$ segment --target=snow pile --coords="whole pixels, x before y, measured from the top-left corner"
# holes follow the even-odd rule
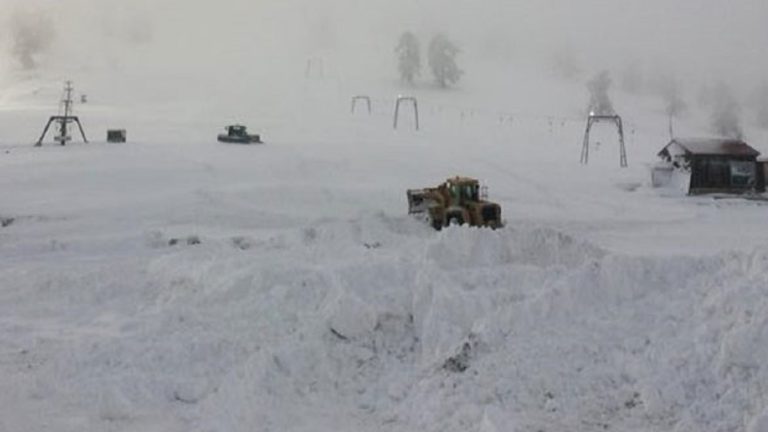
[[[32,333],[38,342],[13,354],[21,359],[41,355],[47,360],[19,374],[33,381],[28,398],[55,405],[66,401],[66,411],[83,417],[71,420],[72,428],[100,424],[127,431],[160,424],[163,430],[268,430],[424,430],[428,431],[559,430],[724,430],[748,426],[759,431],[768,375],[762,364],[767,353],[768,250],[703,257],[647,257],[612,254],[553,229],[521,227],[498,231],[452,228],[436,234],[414,221],[371,215],[351,221],[333,221],[286,233],[280,238],[252,238],[246,250],[224,240],[210,240],[147,260],[54,267],[16,287],[42,301],[31,305],[4,292],[4,304],[14,303],[44,317],[51,306],[71,312],[70,327]],[[11,271],[2,272],[3,287],[20,279]],[[33,331],[16,322],[21,335]],[[22,424],[6,420],[10,431]]]

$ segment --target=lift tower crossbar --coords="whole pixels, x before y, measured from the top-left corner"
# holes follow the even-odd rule
[[[620,165],[623,169],[628,166],[627,157],[622,118],[618,115],[596,115],[591,113],[588,118],[583,144],[581,155],[581,163],[587,165],[589,161],[590,133],[595,123],[606,122],[613,123],[617,128],[619,136],[620,154]]]
[[[419,128],[420,130],[418,101],[415,97],[398,96],[395,104],[394,121],[393,125],[394,129],[398,129],[401,104],[408,103],[412,104],[413,108],[415,124],[415,128],[418,132]]]

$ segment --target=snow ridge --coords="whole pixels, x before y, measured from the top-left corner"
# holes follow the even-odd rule
[[[26,374],[32,382],[29,396],[58,406],[63,399],[86,414],[70,429],[96,420],[124,431],[152,425],[169,430],[232,431],[331,430],[353,426],[358,430],[490,431],[645,430],[725,430],[753,425],[759,431],[768,375],[761,362],[768,354],[768,299],[761,287],[768,286],[768,249],[703,257],[646,257],[615,254],[551,228],[513,227],[497,231],[452,226],[439,234],[415,221],[373,213],[350,220],[328,220],[306,227],[258,238],[225,239],[203,238],[201,244],[171,246],[153,258],[126,261],[120,266],[96,263],[56,268],[26,279],[24,289],[64,296],[78,319],[60,317],[51,307],[62,299],[32,305],[4,291],[4,301],[51,316],[51,337],[36,325],[16,329],[40,342],[17,357],[33,366],[34,376],[56,378],[56,388]],[[102,329],[87,339],[61,338],[81,326]],[[3,272],[1,282],[19,280],[13,272]],[[32,355],[56,360],[35,364]],[[53,327],[71,319],[73,328]],[[754,422],[740,415],[753,412]],[[50,358],[51,350],[66,353]]]

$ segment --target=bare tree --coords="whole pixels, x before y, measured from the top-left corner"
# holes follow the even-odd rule
[[[25,11],[20,9],[15,11],[11,19],[12,54],[23,68],[28,69],[33,69],[37,67],[38,63],[38,56],[47,50],[51,45],[54,39],[55,34],[52,20],[42,12],[36,11]]]
[[[721,136],[736,139],[743,139],[744,136],[741,124],[741,105],[733,94],[730,88],[727,84],[720,82],[712,89],[711,98],[712,107],[711,122],[712,129]]]
[[[609,96],[609,92],[612,82],[609,71],[602,71],[586,84],[590,94],[589,110],[591,114],[598,115],[613,115],[616,114]]]
[[[664,101],[665,107],[665,112],[668,118],[670,139],[675,137],[674,126],[674,120],[680,117],[687,109],[687,105],[683,99],[681,86],[678,80],[670,76],[665,75],[659,78],[657,86],[657,90]]]
[[[464,72],[458,68],[455,59],[459,52],[460,54],[460,49],[444,35],[438,33],[431,41],[429,46],[428,55],[429,64],[436,82],[444,88],[459,81]]]
[[[398,58],[398,68],[402,80],[408,83],[412,84],[416,76],[420,75],[421,69],[421,50],[418,38],[412,32],[404,32],[401,36],[395,50]]]

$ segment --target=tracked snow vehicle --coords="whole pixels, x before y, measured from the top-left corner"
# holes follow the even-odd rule
[[[486,200],[478,180],[470,178],[457,176],[448,180],[435,188],[413,189],[406,191],[409,205],[409,214],[424,216],[429,222],[432,227],[438,230],[450,225],[464,225],[484,227],[495,229],[503,226],[501,218],[501,208],[499,204]]]
[[[262,142],[259,134],[248,134],[246,126],[240,125],[231,125],[224,128],[228,133],[218,135],[218,141],[225,143],[248,144],[261,144]]]

